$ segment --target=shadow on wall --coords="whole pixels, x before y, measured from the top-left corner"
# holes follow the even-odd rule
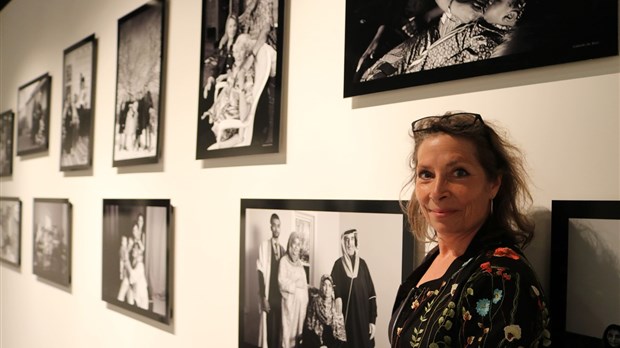
[[[551,239],[551,212],[548,208],[538,207],[533,207],[529,214],[535,223],[535,229],[534,238],[524,251],[528,259],[532,265],[548,297],[550,293],[550,273]]]

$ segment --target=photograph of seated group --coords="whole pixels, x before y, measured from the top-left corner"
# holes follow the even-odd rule
[[[169,200],[104,199],[103,206],[102,299],[110,304],[130,311],[165,324],[169,324],[172,316],[172,277],[173,253],[172,208]]]
[[[410,273],[414,266],[414,243],[412,235],[408,233],[406,219],[397,201],[286,200],[241,199],[239,347],[339,347],[343,346],[364,348],[389,346],[387,329],[396,290],[406,274]]]
[[[346,0],[344,97],[352,96],[489,74],[615,55],[618,55],[618,0],[577,1],[573,0],[397,0],[390,1],[373,0]]]
[[[280,107],[282,71],[284,0],[249,0],[213,1],[203,0],[199,95],[197,125],[196,159],[279,152],[280,126]]]

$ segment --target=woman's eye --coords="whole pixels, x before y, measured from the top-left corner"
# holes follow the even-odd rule
[[[432,178],[432,173],[428,171],[424,170],[423,170],[418,173],[418,178],[423,179],[427,179]]]
[[[469,175],[469,173],[465,170],[461,168],[454,170],[454,175],[457,177],[465,177]]]

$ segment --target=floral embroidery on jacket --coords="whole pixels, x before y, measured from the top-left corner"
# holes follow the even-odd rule
[[[468,259],[451,272],[438,280],[428,282],[413,290],[405,308],[393,319],[400,338],[392,339],[392,347],[548,347],[551,343],[549,329],[549,314],[543,293],[529,264],[521,253],[510,247],[498,247],[479,253],[477,257]]]

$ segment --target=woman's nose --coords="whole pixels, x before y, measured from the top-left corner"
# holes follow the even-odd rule
[[[438,176],[439,177],[436,177],[432,184],[431,189],[430,195],[431,199],[436,200],[440,200],[445,197],[446,197],[447,193],[447,184],[446,180],[442,177]]]

